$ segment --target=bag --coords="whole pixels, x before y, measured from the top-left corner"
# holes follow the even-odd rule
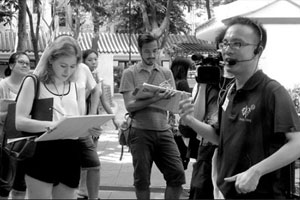
[[[128,140],[131,127],[131,117],[129,113],[126,113],[124,117],[125,119],[125,121],[123,121],[119,129],[118,135],[118,139],[119,143],[120,144],[122,149],[121,148],[121,153],[120,160],[122,160],[124,148],[124,146],[129,146]]]
[[[20,161],[25,159],[30,158],[34,155],[36,147],[36,143],[35,140],[36,136],[30,138],[21,140],[20,141],[12,142],[8,144],[5,145],[4,149],[12,158]]]
[[[35,154],[36,142],[33,140],[38,136],[43,133],[32,133],[24,132],[16,130],[15,123],[16,106],[15,102],[8,105],[8,110],[6,119],[4,123],[3,131],[4,137],[6,137],[4,144],[4,150],[13,158],[17,160],[23,160],[31,157]],[[38,78],[34,75],[27,75],[24,79],[16,98],[16,101],[22,88],[24,82],[27,77],[33,78],[35,83],[35,97],[33,103],[32,109],[30,114],[32,119],[35,119],[47,121],[52,121],[53,103],[53,98],[42,99],[38,99],[39,85]],[[26,139],[20,140],[13,142],[7,144],[7,139],[10,139],[23,137],[27,137],[32,135],[33,137]]]
[[[3,146],[4,142],[4,137],[1,137],[0,158],[0,187],[5,191],[10,191],[12,187],[14,179],[16,172],[16,160],[12,159],[10,155],[8,153],[4,148]]]
[[[191,127],[183,125],[179,123],[179,124],[178,128],[183,137],[188,138],[196,138],[197,136],[197,134]]]

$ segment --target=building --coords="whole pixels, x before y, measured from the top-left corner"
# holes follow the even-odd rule
[[[238,0],[238,1],[225,5],[219,7],[215,9],[215,17],[197,28],[196,33],[196,37],[200,39],[213,41],[216,33],[228,20],[235,16],[243,16],[253,18],[263,24],[268,33],[267,46],[263,53],[259,64],[265,73],[282,83],[286,88],[292,88],[300,83],[299,74],[300,71],[299,66],[298,48],[300,44],[300,39],[299,35],[300,31],[300,0]]]

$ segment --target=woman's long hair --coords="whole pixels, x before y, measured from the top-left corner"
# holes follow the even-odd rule
[[[56,38],[45,50],[34,72],[39,78],[41,82],[49,83],[51,80],[54,73],[53,71],[51,62],[52,62],[63,56],[76,56],[77,68],[79,63],[81,63],[81,59],[82,55],[81,50],[79,46],[77,41],[71,36],[69,36],[63,35]],[[77,73],[73,73],[69,80],[71,81],[75,81],[77,77]]]
[[[178,80],[182,80],[187,79],[187,74],[190,67],[191,69],[192,63],[190,59],[182,57],[177,57],[177,59],[176,57],[172,63],[170,68],[173,74],[175,81]]]

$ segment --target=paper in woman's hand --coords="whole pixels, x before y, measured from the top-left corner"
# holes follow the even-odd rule
[[[46,132],[35,140],[36,141],[47,141],[51,140],[68,139],[75,139],[79,137],[84,137],[90,135],[89,130],[90,129],[94,127],[102,125],[116,116],[113,114],[104,114],[102,115],[91,115],[75,116],[67,117],[61,121],[54,127]]]

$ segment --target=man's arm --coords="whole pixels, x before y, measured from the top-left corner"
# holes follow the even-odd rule
[[[289,164],[294,161],[300,157],[300,153],[299,149],[300,143],[300,132],[292,132],[286,133],[286,137],[288,140],[288,142],[280,148],[280,149],[270,156],[253,166],[246,171],[231,177],[225,178],[225,181],[231,182],[235,182],[235,186],[238,193],[247,193],[255,190],[258,184],[260,177],[283,167]]]
[[[209,141],[213,143],[218,145],[219,141],[219,136],[216,132],[214,128],[212,126],[202,122],[198,120],[194,117],[194,105],[192,104],[192,100],[190,97],[189,99],[185,99],[179,102],[179,113],[181,118],[180,119],[183,125],[186,125],[190,127],[199,135]]]
[[[145,108],[151,104],[156,102],[162,99],[167,99],[174,95],[174,92],[170,90],[163,89],[159,89],[161,90],[157,90],[154,94],[153,92],[153,96],[145,99],[134,99],[136,98],[132,95],[132,91],[124,92],[123,93],[123,97],[125,105],[126,108],[128,112],[134,112]]]

